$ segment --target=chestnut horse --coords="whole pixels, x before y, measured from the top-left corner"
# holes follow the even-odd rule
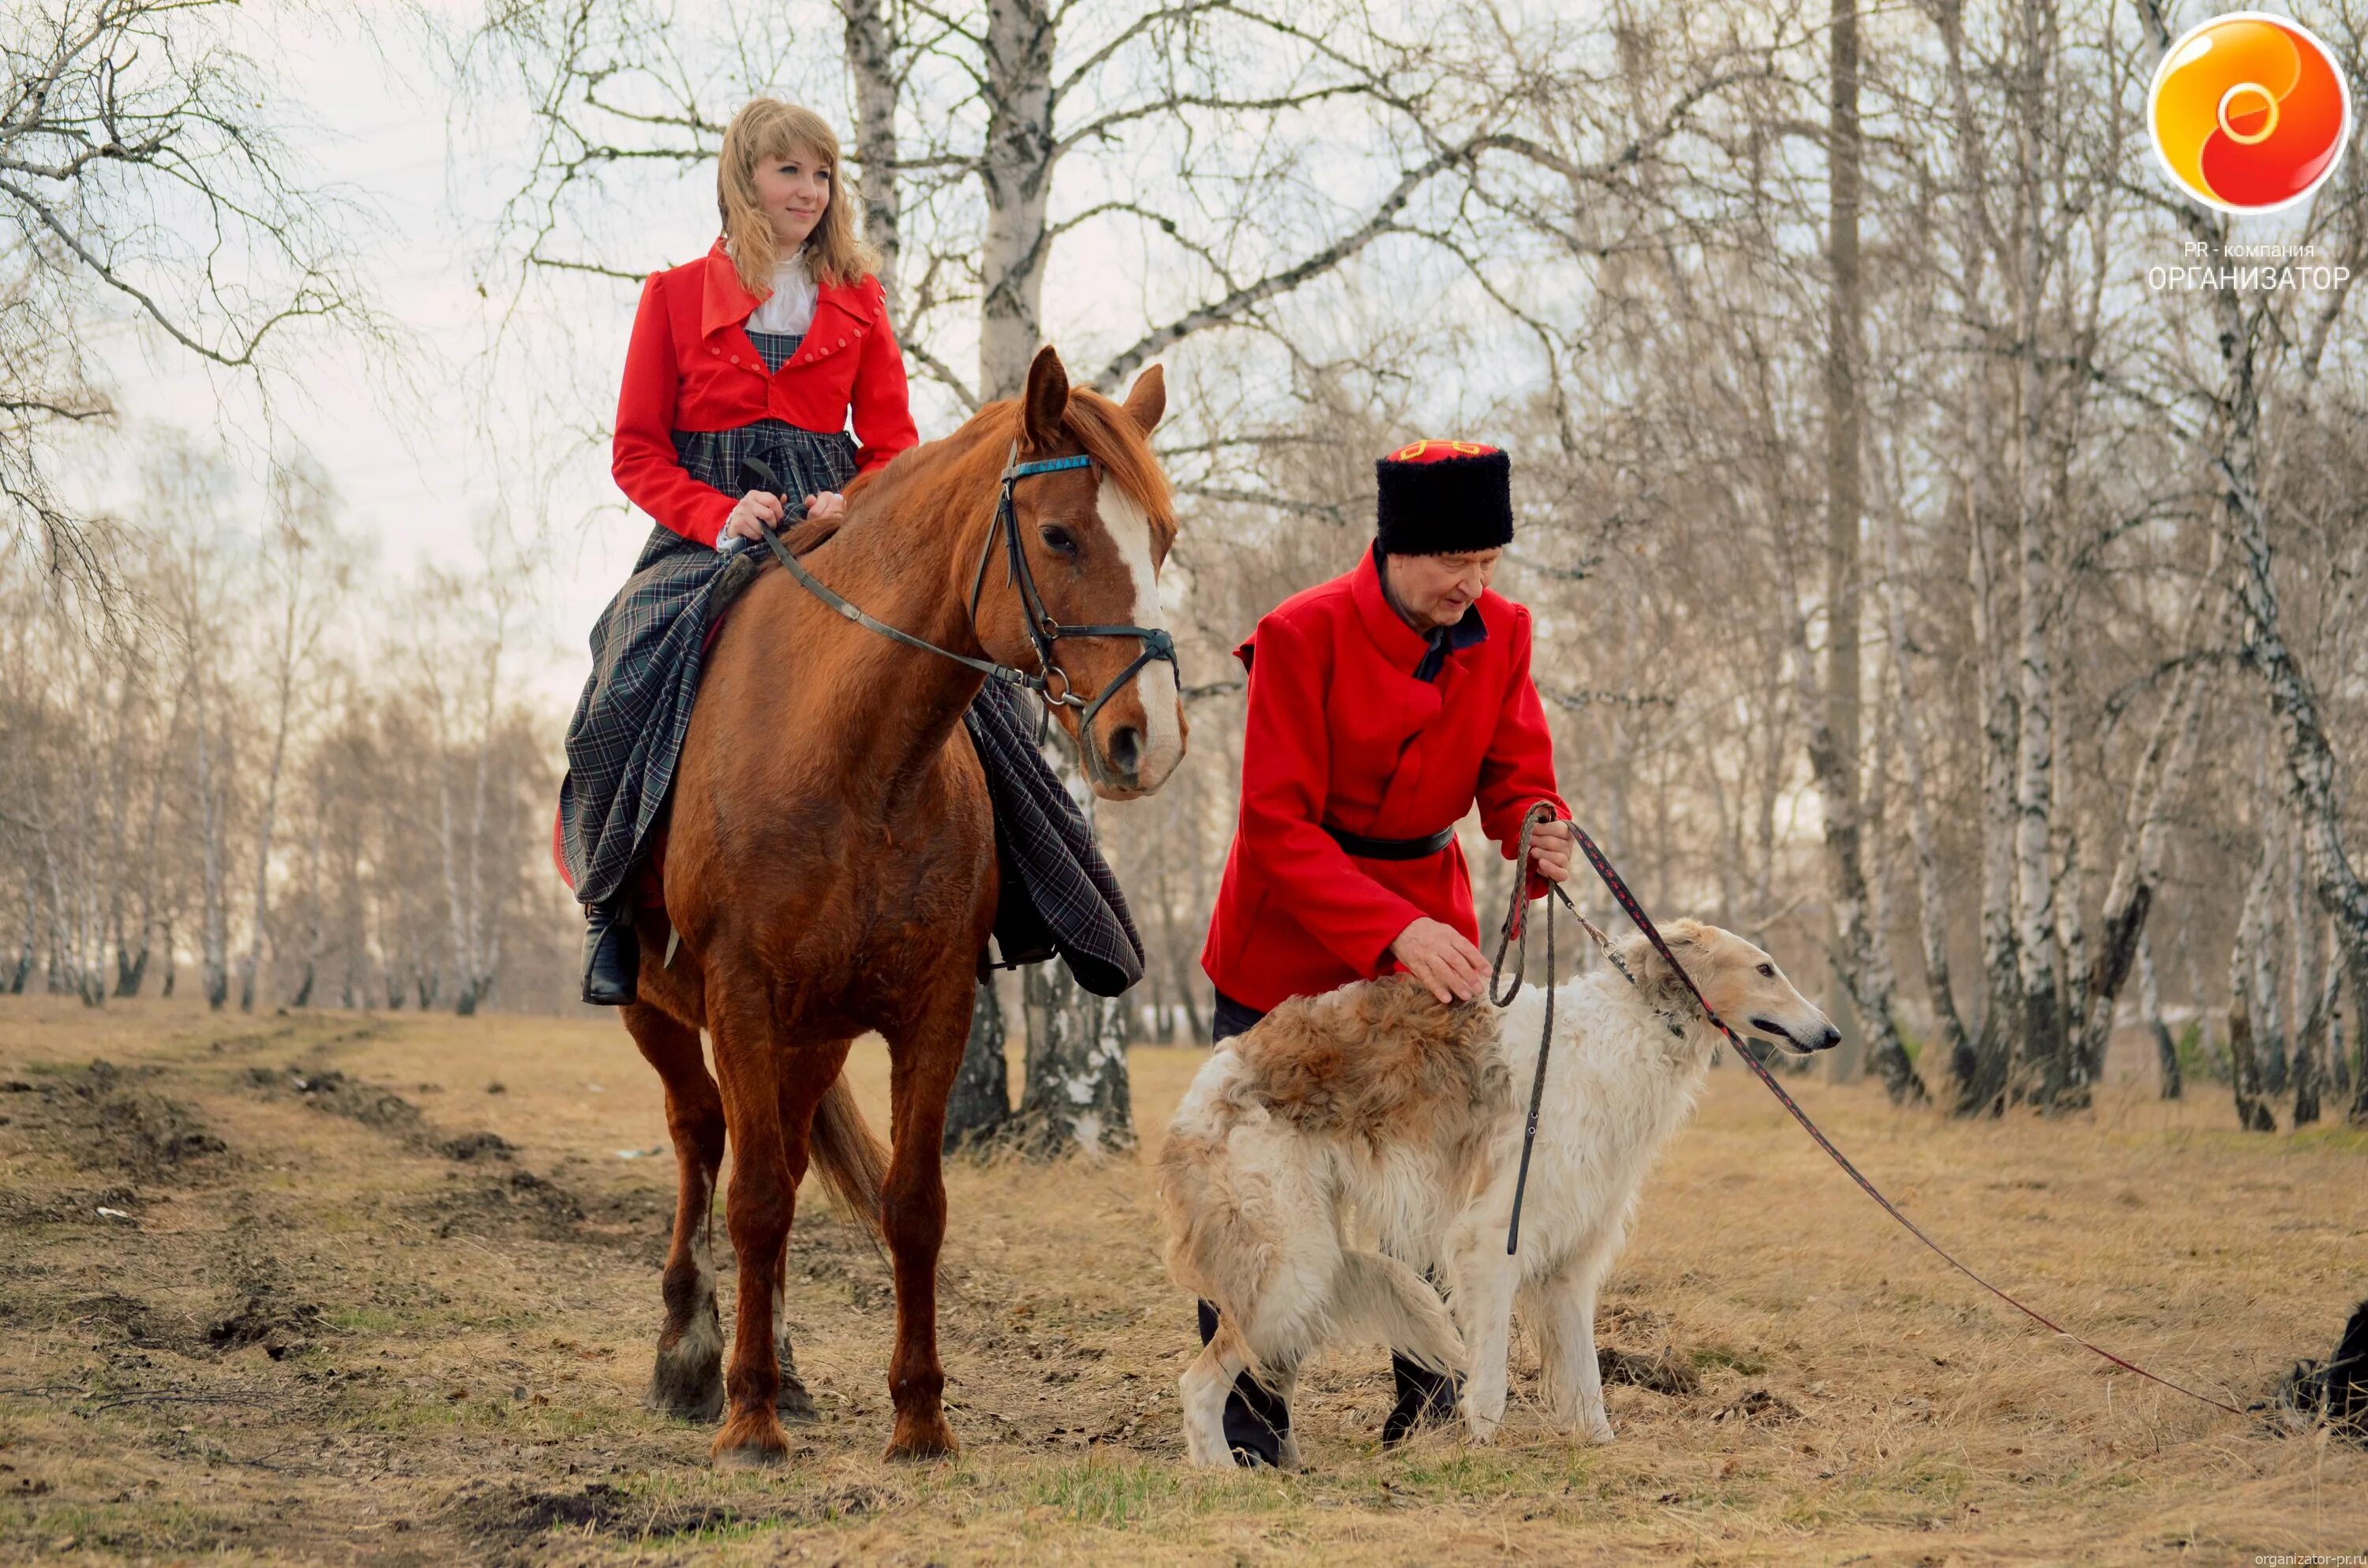
[[[680,1178],[651,1403],[674,1415],[710,1419],[730,1402],[712,1451],[719,1460],[777,1460],[788,1449],[779,1413],[812,1411],[792,1364],[784,1381],[783,1268],[798,1186],[812,1158],[835,1190],[882,1233],[894,1268],[897,1317],[889,1379],[895,1414],[889,1458],[952,1453],[936,1340],[936,1267],[946,1221],[939,1156],[948,1096],[965,1047],[981,957],[997,904],[998,864],[985,776],[959,721],[985,681],[980,671],[844,619],[785,571],[767,570],[746,590],[712,647],[675,777],[662,915],[642,913],[639,1001],[623,1021],[663,1082]],[[987,404],[951,437],[914,449],[848,487],[845,521],[799,524],[783,540],[816,579],[878,620],[951,653],[1042,675],[1019,593],[1031,574],[1047,619],[1101,631],[1161,625],[1156,577],[1175,532],[1167,485],[1146,439],[1165,409],[1161,371],[1146,370],[1121,405],[1069,382],[1049,347],[1035,358],[1021,399]],[[1101,635],[1058,642],[1059,670],[1075,699],[1106,696],[1080,734],[1078,700],[1056,708],[1104,798],[1131,799],[1159,788],[1184,755],[1185,725],[1172,664],[1141,660],[1144,641]],[[892,1056],[892,1151],[880,1148],[839,1078],[851,1040],[869,1029],[884,1036]],[[727,1230],[739,1264],[735,1338],[727,1379],[705,1229],[727,1138],[734,1156]],[[1078,458],[1078,464],[1009,481],[1011,521],[1029,572],[985,571],[1006,462]],[[716,1075],[701,1061],[700,1028],[712,1039]]]

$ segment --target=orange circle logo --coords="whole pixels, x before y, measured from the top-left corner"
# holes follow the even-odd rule
[[[2153,144],[2165,168],[2188,194],[2216,209],[2239,214],[2270,211],[2307,199],[2331,173],[2350,135],[2351,108],[2348,88],[2327,46],[2292,19],[2242,11],[2212,18],[2189,30],[2170,48],[2157,73],[2149,94],[2148,118]]]

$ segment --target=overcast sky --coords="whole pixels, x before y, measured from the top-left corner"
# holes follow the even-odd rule
[[[339,489],[347,529],[375,539],[386,571],[408,574],[422,558],[458,562],[473,557],[475,533],[509,492],[510,514],[521,538],[541,533],[545,564],[520,679],[570,706],[588,664],[583,640],[597,611],[623,579],[649,526],[626,515],[606,472],[605,453],[581,438],[613,414],[614,377],[582,397],[576,430],[544,428],[532,442],[482,431],[479,413],[491,404],[497,418],[533,401],[529,378],[567,372],[595,358],[620,364],[633,300],[624,284],[592,284],[566,324],[551,321],[552,305],[529,307],[508,324],[510,352],[488,361],[502,301],[479,297],[474,275],[501,199],[521,175],[522,126],[513,118],[481,110],[457,129],[448,96],[416,32],[392,31],[374,43],[354,28],[278,20],[270,47],[298,96],[290,118],[313,126],[295,138],[316,170],[362,210],[353,232],[375,304],[404,337],[393,353],[334,330],[311,335],[267,400],[245,379],[205,371],[156,334],[127,324],[101,347],[123,423],[74,451],[68,483],[97,503],[121,509],[137,494],[139,446],[178,426],[204,444],[221,443],[255,483],[245,500],[260,507],[260,478],[271,452],[301,446],[324,465]],[[695,256],[712,237],[712,212],[695,186],[640,214],[658,260]],[[571,450],[574,459],[551,471],[553,455]],[[500,364],[499,379],[486,386],[487,363]]]

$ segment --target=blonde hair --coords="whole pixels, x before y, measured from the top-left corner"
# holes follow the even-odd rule
[[[827,122],[811,109],[767,97],[754,98],[735,114],[723,134],[717,167],[718,210],[730,254],[744,288],[762,300],[771,293],[778,264],[776,241],[771,224],[758,203],[753,175],[759,161],[803,153],[829,167],[830,198],[804,248],[809,268],[816,283],[847,286],[879,269],[877,252],[860,237],[854,199],[843,174],[839,141]]]

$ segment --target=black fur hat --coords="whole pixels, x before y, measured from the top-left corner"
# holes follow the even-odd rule
[[[1378,496],[1377,547],[1385,554],[1416,555],[1487,551],[1508,545],[1513,535],[1508,456],[1497,448],[1468,441],[1426,440],[1415,442],[1375,461]]]

